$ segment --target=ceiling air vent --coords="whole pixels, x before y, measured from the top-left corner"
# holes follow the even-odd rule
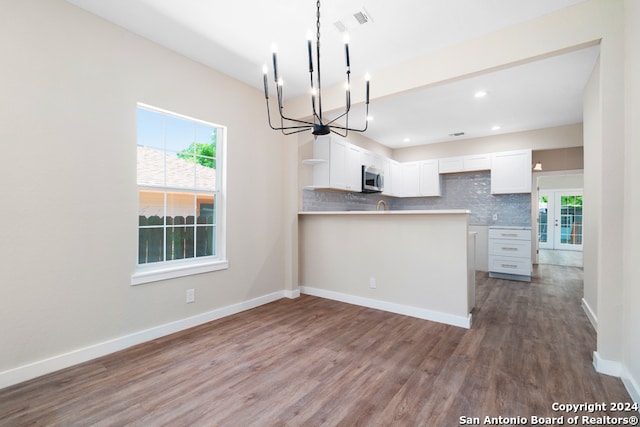
[[[339,32],[343,33],[347,31],[352,30],[356,27],[368,23],[372,23],[373,21],[372,17],[364,7],[362,7],[357,11],[349,15],[344,16],[339,20],[334,22],[333,25],[337,28]]]
[[[354,18],[358,21],[358,23],[362,25],[370,21],[368,15],[364,9],[364,7],[362,10],[357,12],[358,13],[353,14]]]

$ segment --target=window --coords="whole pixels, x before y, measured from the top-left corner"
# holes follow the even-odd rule
[[[138,266],[131,283],[136,284],[226,268],[224,233],[223,154],[226,129],[221,126],[140,104],[137,109],[137,174],[138,196]]]

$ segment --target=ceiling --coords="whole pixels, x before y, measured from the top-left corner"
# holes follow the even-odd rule
[[[393,148],[578,123],[582,121],[582,91],[598,55],[598,46],[561,55],[410,93],[372,100],[369,111],[373,119],[366,134],[368,138]],[[315,29],[316,2],[309,0],[248,1],[210,0],[67,0],[76,5],[197,61],[262,90],[262,65],[270,62],[273,43],[277,44],[279,71],[285,82],[285,98],[291,98],[308,92],[306,33]],[[580,3],[585,0],[404,0],[395,3],[385,0],[324,0],[321,5],[322,81],[323,88],[344,81],[345,65],[343,35],[334,24],[339,21],[348,28],[352,78],[353,85],[368,71],[371,75],[371,92],[375,99],[375,71]],[[363,11],[371,20],[361,26],[352,16]],[[365,114],[357,105],[350,115],[352,124]],[[484,98],[473,97],[479,89],[488,92]],[[448,135],[460,132],[465,135],[454,137]]]

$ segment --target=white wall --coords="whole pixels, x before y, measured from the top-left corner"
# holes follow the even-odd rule
[[[623,344],[623,364],[625,368],[622,375],[628,389],[635,390],[634,400],[640,403],[640,342],[638,330],[640,323],[640,287],[637,282],[640,275],[640,226],[637,219],[640,211],[640,175],[640,120],[640,54],[638,47],[640,43],[640,0],[626,0],[624,4],[625,10],[625,57],[626,61],[625,72],[625,173],[624,210],[625,214],[624,229],[624,243],[623,252],[624,256],[623,331],[622,338]]]
[[[287,141],[267,126],[261,92],[130,33],[61,0],[39,1],[5,0],[0,4],[0,105],[2,154],[0,158],[0,221],[3,225],[0,280],[3,295],[0,299],[0,376],[10,372],[18,380],[29,374],[28,366],[72,352],[230,305],[293,288],[293,241],[297,240],[296,208],[288,178],[296,141]],[[137,101],[228,126],[228,270],[131,287],[130,278],[135,269],[137,252],[136,107]],[[185,305],[185,289],[196,288],[196,303]]]
[[[601,167],[598,161],[600,149],[596,148],[602,138],[600,96],[600,61],[598,60],[595,65],[593,72],[588,82],[583,95],[584,137],[584,161],[587,168],[584,178],[584,198],[590,202],[583,207],[584,223],[583,257],[584,271],[584,301],[597,320],[598,306],[597,290],[598,286],[598,269],[599,247],[597,243],[600,233],[600,223],[597,211],[602,204],[601,197]]]

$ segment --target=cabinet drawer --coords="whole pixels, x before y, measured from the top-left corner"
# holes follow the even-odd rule
[[[530,259],[531,257],[531,244],[530,240],[500,239],[489,239],[489,253],[493,255],[502,256],[523,258]]]
[[[531,241],[531,230],[511,229],[489,229],[489,239],[506,239],[527,240]]]
[[[531,275],[531,263],[529,259],[523,259],[503,257],[493,256],[489,256],[489,271],[492,272],[504,273],[518,275],[524,275],[528,276]]]

